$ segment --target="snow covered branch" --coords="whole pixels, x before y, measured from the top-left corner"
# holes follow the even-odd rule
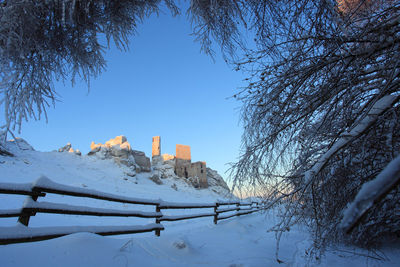
[[[354,127],[348,132],[344,132],[341,136],[332,146],[327,152],[320,157],[318,161],[314,164],[312,168],[305,173],[306,185],[310,182],[314,176],[318,174],[330,158],[353,139],[363,133],[369,126],[375,122],[379,115],[380,115],[386,110],[390,107],[398,100],[397,96],[390,95],[386,95],[378,100],[372,107],[366,116]]]
[[[341,226],[347,233],[351,232],[354,228],[360,221],[363,216],[372,206],[378,202],[390,192],[400,181],[400,154],[387,165],[387,166],[375,179],[365,183],[360,190],[353,201],[344,212],[344,216],[341,222]]]

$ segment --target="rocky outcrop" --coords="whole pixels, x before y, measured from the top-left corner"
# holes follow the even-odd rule
[[[152,159],[152,165],[157,165],[162,164],[168,161],[171,161],[171,165],[175,166],[175,156],[173,155],[167,154],[163,154],[160,156],[153,156]]]
[[[0,156],[3,156],[14,157],[16,152],[26,150],[34,151],[34,148],[27,142],[22,138],[16,137],[17,138],[8,141],[4,143],[0,144]],[[5,136],[1,136],[1,134],[0,134],[0,138]]]
[[[81,156],[81,153],[79,149],[73,149],[71,143],[67,143],[65,146],[58,149],[58,152],[64,152],[73,153],[79,156]]]
[[[175,156],[174,155],[166,154],[162,154],[162,159],[163,161],[174,160],[175,158]]]
[[[151,170],[151,163],[149,158],[147,157],[146,156],[144,152],[135,150],[132,150],[131,153],[132,154],[137,165],[139,165],[141,169],[141,171],[150,172]]]
[[[123,145],[128,149],[130,149],[131,148],[129,143],[127,142],[127,138],[123,135],[119,136],[118,136],[113,139],[111,139],[105,143],[105,146],[108,147],[119,146],[123,146]]]
[[[71,148],[71,143],[67,143],[66,145],[58,149],[58,152],[68,152]]]
[[[18,137],[15,137],[17,138],[11,140],[6,143],[10,144],[14,144],[21,150],[25,150],[34,151],[34,149],[27,141],[22,138]]]
[[[81,153],[79,149],[74,150],[74,149],[71,148],[68,152],[71,153],[73,153],[79,156],[81,156],[82,153]]]
[[[227,191],[231,191],[230,190],[228,186],[221,176],[219,175],[217,171],[210,169],[212,168],[207,168],[207,177],[209,186],[216,186],[221,187],[227,190]]]
[[[97,144],[93,142],[91,144],[91,151],[87,154],[90,156],[94,155],[102,159],[113,159],[116,163],[120,165],[124,165],[136,171],[137,173],[142,172],[151,172],[151,167],[150,158],[146,157],[145,153],[137,150],[132,150],[130,144],[125,136],[121,135],[109,140],[104,144],[99,143]]]
[[[155,183],[159,185],[162,185],[163,183],[160,178],[157,174],[155,174],[151,176],[150,177],[149,179],[153,181]]]

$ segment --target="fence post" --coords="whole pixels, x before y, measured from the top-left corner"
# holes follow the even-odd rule
[[[160,235],[160,229],[156,229],[155,231],[155,235],[159,237]],[[159,204],[157,204],[156,207],[156,212],[161,212],[161,210],[159,206]],[[160,219],[158,218],[156,218],[156,224],[160,224]]]
[[[214,224],[217,224],[218,219],[218,215],[217,210],[219,206],[219,204],[217,201],[216,204],[214,208]]]
[[[236,204],[236,208],[237,206],[236,211],[237,212],[236,216],[240,216],[239,212],[240,210],[240,202],[239,202],[237,203]]]
[[[30,217],[34,215],[35,214],[30,211],[25,210],[27,209],[22,209],[22,214],[19,216],[18,221],[20,223],[26,226],[28,226],[30,218]],[[34,201],[37,201],[38,197],[38,195],[33,195],[35,196],[29,196],[26,198],[30,198]]]

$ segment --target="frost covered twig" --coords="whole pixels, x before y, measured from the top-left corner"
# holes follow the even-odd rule
[[[361,189],[357,194],[354,200],[344,212],[343,218],[341,222],[341,227],[347,232],[351,232],[354,228],[359,222],[363,216],[372,206],[378,202],[390,192],[395,186],[399,184],[400,180],[400,155],[399,155],[387,165],[387,166],[375,179],[364,184]]]
[[[368,113],[356,126],[352,128],[350,132],[346,132],[342,133],[338,140],[332,145],[330,149],[321,156],[311,169],[305,172],[305,179],[306,185],[312,180],[313,176],[317,175],[330,158],[348,143],[355,138],[364,132],[370,125],[376,121],[379,115],[380,115],[398,101],[399,97],[391,95],[386,95],[378,100],[372,107]]]

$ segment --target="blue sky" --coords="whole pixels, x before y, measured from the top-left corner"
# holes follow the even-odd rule
[[[76,84],[72,87],[70,81],[55,83],[60,100],[55,107],[48,109],[48,122],[31,120],[23,125],[21,135],[39,151],[51,151],[71,142],[73,147],[87,154],[91,141],[102,143],[118,135],[125,135],[134,149],[143,151],[150,157],[152,136],[160,135],[162,140],[162,153],[175,154],[175,144],[191,145],[192,161],[206,161],[208,166],[216,170],[226,179],[227,163],[237,160],[242,130],[239,124],[239,115],[240,103],[230,98],[242,83],[243,75],[232,70],[224,61],[218,49],[214,62],[210,57],[200,52],[200,44],[195,42],[191,32],[191,26],[185,14],[174,18],[168,13],[146,19],[137,29],[138,33],[130,38],[130,51],[120,51],[113,46],[106,52],[107,68],[98,78],[92,79],[89,92],[86,84],[78,79]]]

